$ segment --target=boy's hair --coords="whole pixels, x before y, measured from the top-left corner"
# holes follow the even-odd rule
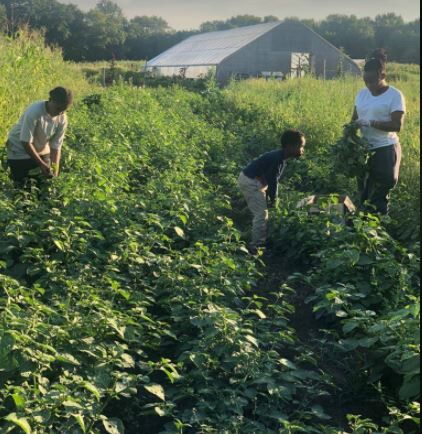
[[[49,92],[50,100],[56,103],[61,104],[68,105],[72,104],[73,100],[73,94],[71,90],[63,87],[57,87],[52,90]]]
[[[286,131],[282,134],[281,141],[282,148],[284,148],[289,145],[300,146],[302,145],[303,138],[306,136],[301,132],[297,130],[293,129],[290,129]]]
[[[369,58],[366,62],[364,69],[365,72],[375,72],[380,75],[386,73],[387,54],[385,49],[379,48],[372,52]]]

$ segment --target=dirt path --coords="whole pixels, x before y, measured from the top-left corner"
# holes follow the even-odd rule
[[[312,306],[305,301],[313,289],[302,284],[289,282],[289,286],[295,290],[288,298],[288,302],[296,309],[290,317],[290,325],[295,331],[297,338],[297,354],[304,353],[312,356],[316,362],[314,366],[309,366],[305,368],[324,374],[330,378],[333,386],[326,388],[327,396],[322,396],[319,401],[312,403],[321,405],[324,409],[325,413],[331,417],[328,423],[334,427],[344,429],[348,428],[347,414],[360,415],[364,418],[369,418],[376,423],[382,424],[382,418],[389,414],[379,393],[375,388],[368,385],[365,375],[357,369],[353,370],[355,354],[351,353],[346,359],[345,354],[335,349],[336,341],[335,337],[336,329],[336,323],[329,324],[317,319],[312,310]],[[300,264],[289,264],[282,256],[270,251],[262,257],[265,265],[264,276],[259,286],[262,296],[269,298],[271,292],[281,287],[294,272],[306,272]]]

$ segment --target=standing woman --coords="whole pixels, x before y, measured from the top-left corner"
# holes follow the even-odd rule
[[[73,100],[72,92],[68,89],[62,87],[58,87],[50,91],[48,101],[38,101],[29,106],[14,127],[10,131],[7,142],[7,157],[12,179],[16,187],[21,188],[31,176],[31,170],[40,168],[43,175],[47,177],[58,176],[61,156],[61,149],[68,123],[66,113]]]
[[[352,121],[360,127],[363,137],[369,142],[372,153],[368,163],[366,178],[359,181],[359,186],[362,204],[366,203],[379,214],[388,214],[390,192],[396,185],[398,181],[401,159],[401,147],[398,134],[403,126],[406,109],[406,104],[403,94],[397,89],[387,83],[386,64],[387,58],[384,50],[378,48],[364,66],[364,73],[365,89],[361,90],[356,99],[354,113]]]

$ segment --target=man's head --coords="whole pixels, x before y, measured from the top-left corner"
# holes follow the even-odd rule
[[[301,131],[291,129],[284,132],[281,138],[281,143],[286,159],[293,158],[299,158],[304,155],[304,150],[306,143],[305,135]]]
[[[57,87],[50,91],[49,95],[48,110],[50,115],[54,117],[59,115],[65,112],[71,105],[73,101],[73,94],[71,90],[63,87]]]

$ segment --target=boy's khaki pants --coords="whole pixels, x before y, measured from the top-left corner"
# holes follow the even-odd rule
[[[266,194],[267,186],[264,187],[258,179],[252,179],[248,177],[242,172],[238,179],[238,185],[246,200],[249,209],[253,216],[252,238],[251,245],[255,247],[261,246],[266,242],[267,236],[268,212]]]

